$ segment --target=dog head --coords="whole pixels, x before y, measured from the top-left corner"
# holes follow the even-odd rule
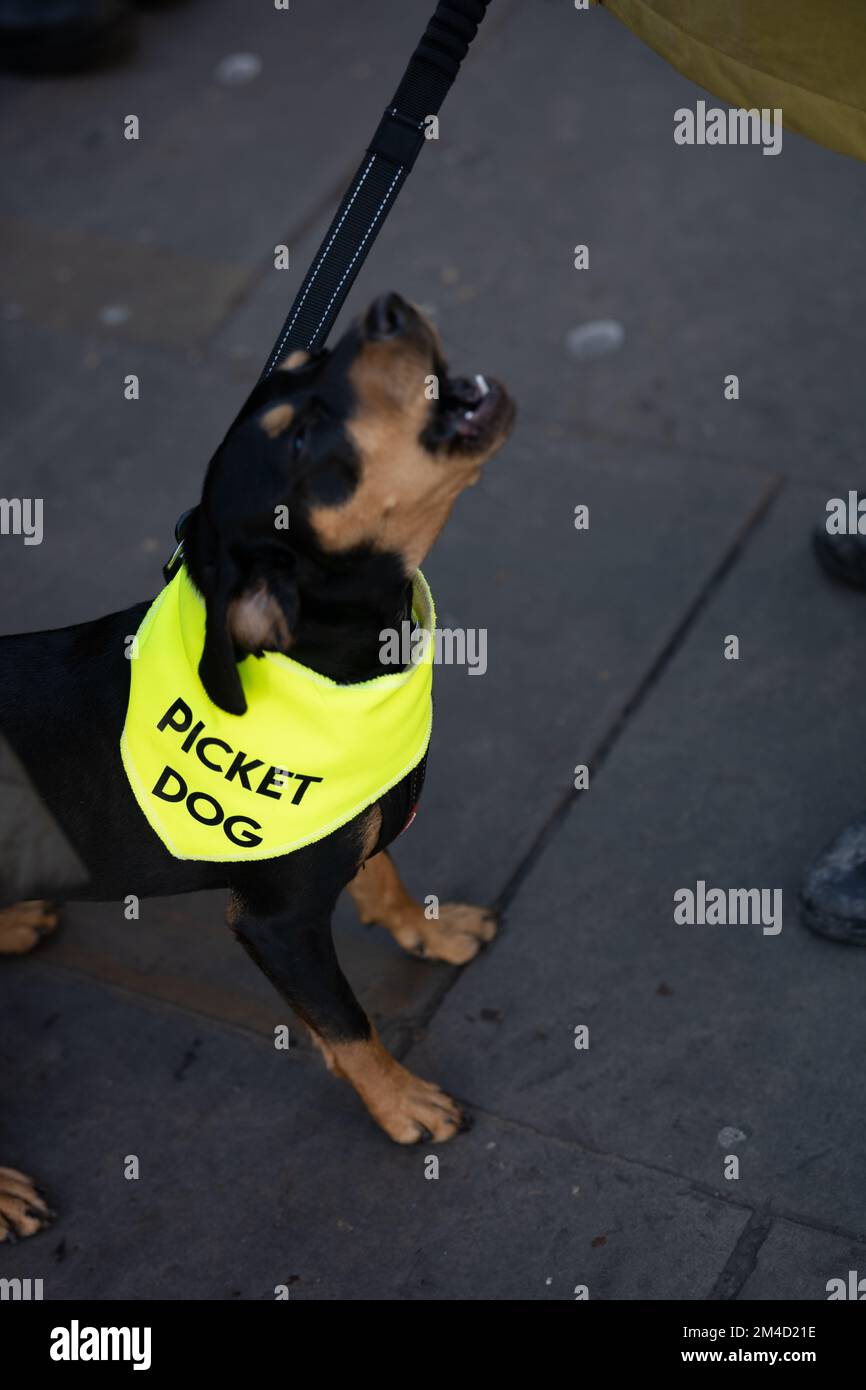
[[[484,462],[505,442],[515,411],[505,388],[493,380],[450,377],[437,334],[426,317],[397,294],[378,297],[333,349],[312,355],[294,351],[255,391],[209,467],[201,503],[191,517],[184,545],[189,573],[206,602],[206,638],[199,674],[212,702],[234,714],[247,708],[235,663],[251,652],[289,651],[306,608],[313,616],[326,588],[331,602],[364,603],[361,588],[375,561],[377,572],[389,571],[402,582],[410,580],[430,549],[461,490],[476,481]]]

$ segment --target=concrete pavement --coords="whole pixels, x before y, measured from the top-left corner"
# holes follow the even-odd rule
[[[394,855],[416,894],[499,903],[505,922],[495,946],[462,972],[412,961],[341,907],[337,939],[347,973],[398,1055],[467,1103],[476,1126],[439,1152],[439,1179],[425,1178],[426,1149],[394,1148],[304,1046],[275,1052],[272,1033],[287,1011],[226,933],[219,896],[146,902],[136,923],[116,905],[70,906],[59,934],[28,959],[0,962],[0,1159],[36,1175],[61,1213],[51,1231],[0,1255],[0,1276],[43,1277],[46,1297],[271,1299],[276,1284],[311,1299],[571,1299],[585,1285],[591,1299],[824,1299],[826,1280],[866,1266],[866,1209],[862,1195],[866,953],[818,942],[798,925],[795,894],[806,860],[863,806],[861,700],[866,599],[830,587],[812,563],[807,534],[828,498],[862,482],[866,441],[863,377],[862,169],[787,132],[782,154],[675,146],[672,112],[704,95],[601,11],[499,0],[355,289],[348,310],[393,287],[435,313],[454,365],[497,374],[514,390],[521,413],[512,442],[463,500],[426,565],[443,625],[488,629],[488,673],[439,669],[433,754],[420,816]],[[276,12],[216,0],[147,14],[135,62],[100,75],[43,83],[4,79],[0,144],[7,170],[0,291],[5,383],[0,450],[3,495],[44,497],[43,545],[0,538],[2,631],[65,624],[120,607],[157,590],[175,516],[195,499],[205,464],[258,368],[431,6],[419,0],[343,0]],[[783,889],[783,929],[676,925],[672,894],[696,883]],[[597,318],[618,320],[626,336],[618,353],[580,362],[564,346],[570,328]],[[243,86],[221,85],[216,64],[237,51],[261,56],[261,75]],[[275,243],[290,246],[291,270],[272,269]],[[140,141],[121,139],[127,113],[140,115]],[[573,792],[575,765],[591,766],[590,790]],[[140,375],[141,400],[124,400],[123,377]],[[575,244],[590,246],[590,270],[574,271]],[[740,376],[740,400],[724,400],[726,374]],[[127,1154],[140,1156],[139,1180],[122,1177]],[[590,507],[589,530],[574,530],[576,505]],[[740,660],[723,657],[728,634],[740,636]]]

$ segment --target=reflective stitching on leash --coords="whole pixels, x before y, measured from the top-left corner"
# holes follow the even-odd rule
[[[372,155],[356,188],[333,233],[321,254],[293,316],[280,338],[268,363],[266,374],[269,373],[278,358],[287,339],[330,249],[342,226],[372,166],[376,156]]]
[[[403,166],[401,165],[394,176],[375,213],[363,238],[360,242],[354,254],[323,312],[321,317],[307,344],[308,350],[311,346],[333,303],[340,291],[341,287],[361,252],[383,210],[386,205],[394,187],[403,172]]]

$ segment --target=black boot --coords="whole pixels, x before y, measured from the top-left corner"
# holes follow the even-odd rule
[[[866,946],[866,818],[847,826],[809,867],[800,890],[801,917],[806,926],[818,934],[836,941]]]
[[[839,581],[860,589],[866,589],[866,536],[855,534],[829,535],[825,526],[817,526],[813,534],[813,546],[819,562],[826,572]]]
[[[0,66],[8,70],[43,74],[68,72],[104,63],[125,56],[134,43],[136,18],[130,0],[0,0]]]

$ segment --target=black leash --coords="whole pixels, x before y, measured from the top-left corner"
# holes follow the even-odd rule
[[[425,142],[425,118],[437,115],[487,11],[490,0],[444,0],[437,7],[397,89],[382,118],[294,302],[260,378],[264,380],[291,350],[301,348],[314,351],[322,346],[383,223]]]
[[[426,118],[437,115],[492,0],[442,0],[432,17],[385,112],[305,278],[258,381],[264,381],[282,359],[295,349],[318,350],[324,342],[399,192],[425,142]],[[175,526],[176,549],[163,570],[167,582],[174,576],[183,559],[183,531],[194,507],[183,513]]]

